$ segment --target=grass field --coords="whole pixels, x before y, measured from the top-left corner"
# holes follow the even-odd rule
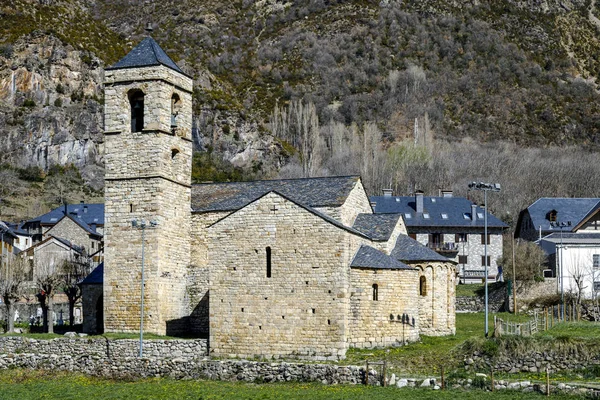
[[[534,393],[525,394],[520,392],[508,391],[490,393],[479,390],[466,391],[460,390],[434,391],[430,389],[389,388],[342,385],[327,386],[319,384],[294,383],[278,384],[254,384],[208,381],[176,381],[168,379],[149,379],[132,382],[116,381],[93,378],[75,374],[17,370],[0,371],[0,398],[10,400],[59,399],[63,400],[80,399],[100,400],[109,399],[192,399],[196,400],[241,399],[303,399],[308,400],[367,399],[371,400],[398,399],[474,399],[541,399],[546,396]],[[581,397],[564,395],[553,395],[552,399],[576,399]]]

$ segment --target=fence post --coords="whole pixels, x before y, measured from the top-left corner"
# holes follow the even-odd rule
[[[367,359],[366,364],[365,381],[365,385],[367,385],[368,387],[369,381],[369,363]]]
[[[383,386],[386,387],[387,387],[386,373],[387,371],[387,362],[388,361],[384,360],[383,365]]]
[[[490,373],[491,379],[491,391],[494,392],[494,370],[493,366],[489,367],[491,368],[491,375]]]

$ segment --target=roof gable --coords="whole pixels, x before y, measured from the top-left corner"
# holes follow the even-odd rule
[[[339,228],[348,232],[367,239],[371,239],[367,235],[352,228],[344,225],[338,221],[327,215],[304,205],[295,201],[276,191],[271,191],[264,194],[258,198],[250,202],[243,207],[229,214],[218,220],[212,224],[208,227],[209,229],[219,224],[223,221],[236,214],[240,211],[259,201],[263,198],[271,194],[278,196],[292,203],[298,207],[310,213]]]
[[[196,184],[192,186],[192,210],[196,212],[231,211],[239,209],[269,192],[274,191],[289,199],[309,207],[341,206],[346,200],[351,191],[360,180],[360,176],[348,176],[344,177],[328,177],[293,179],[270,180],[243,182]]]
[[[85,224],[90,225],[94,224],[99,225],[104,225],[104,204],[100,203],[94,203],[90,204],[86,203],[78,203],[59,207],[54,209],[51,211],[28,221],[26,223],[38,222],[44,225],[55,225],[65,214],[65,206],[66,208],[66,212],[74,218],[82,220]]]
[[[548,217],[551,211],[556,211],[556,221],[561,222],[571,221],[571,227],[570,231],[575,231],[581,227],[583,223],[595,214],[600,208],[600,198],[540,198],[527,208],[530,218],[535,229],[552,230]]]
[[[151,37],[146,37],[124,57],[106,70],[110,70],[126,68],[131,68],[162,65],[185,75],[175,63]]]
[[[103,284],[103,275],[104,263],[100,263],[86,278],[81,281],[80,285],[89,284]]]

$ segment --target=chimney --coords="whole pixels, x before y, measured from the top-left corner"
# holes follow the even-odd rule
[[[424,192],[420,190],[417,190],[415,193],[415,198],[416,212],[419,213],[423,213],[423,205],[424,197],[423,199],[424,193]]]
[[[86,205],[84,205],[83,210],[84,213],[87,213],[88,211],[88,206]]]
[[[68,214],[67,204],[65,203],[64,203],[64,208],[63,212],[65,216],[66,215]]]
[[[80,200],[80,204],[83,205],[84,204],[84,200]]]
[[[393,189],[382,189],[383,195],[385,197],[391,197],[393,193]]]
[[[472,204],[471,207],[471,216],[472,222],[475,222],[477,219],[477,206],[476,204]]]
[[[452,198],[453,196],[453,191],[451,190],[441,190],[442,196],[444,198]]]

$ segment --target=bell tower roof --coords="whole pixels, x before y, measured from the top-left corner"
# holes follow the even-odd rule
[[[162,65],[167,67],[187,76],[151,37],[146,37],[124,57],[116,63],[105,70],[111,70],[127,68],[144,67]]]

